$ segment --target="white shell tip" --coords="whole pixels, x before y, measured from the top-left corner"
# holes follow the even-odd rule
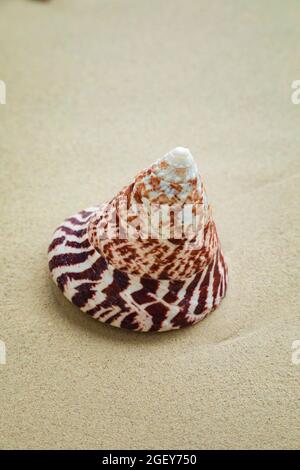
[[[194,163],[194,159],[189,149],[184,147],[179,146],[170,151],[167,155],[167,159],[169,163],[173,166],[177,167],[186,168],[192,166]]]

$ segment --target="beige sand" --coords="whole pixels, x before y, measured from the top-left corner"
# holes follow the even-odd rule
[[[300,448],[300,365],[292,365],[292,341],[300,339],[299,278],[296,231],[299,226],[299,183],[300,107],[291,103],[291,81],[300,78],[299,52],[300,44],[299,16],[300,5],[297,0],[280,1],[96,0],[53,0],[45,3],[27,0],[2,0],[0,4],[0,77],[7,85],[7,105],[0,105],[2,279],[0,336],[7,348],[7,365],[0,365],[0,448],[174,448]],[[188,145],[195,154],[206,185],[230,270],[230,290],[221,307],[203,322],[189,329],[162,334],[144,335],[113,329],[86,317],[63,297],[49,278],[45,252],[53,229],[67,216],[94,203],[105,201],[144,167],[176,145]]]

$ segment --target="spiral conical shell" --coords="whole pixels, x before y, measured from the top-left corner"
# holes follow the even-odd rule
[[[99,321],[138,331],[163,331],[175,329],[196,323],[218,306],[225,294],[227,286],[227,270],[217,233],[202,181],[193,158],[187,149],[177,148],[139,174],[133,182],[119,192],[109,203],[83,211],[66,220],[56,231],[49,249],[49,266],[54,280],[69,300]]]

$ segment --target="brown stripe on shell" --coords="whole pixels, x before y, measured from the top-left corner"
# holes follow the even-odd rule
[[[61,236],[61,237],[54,238],[49,246],[48,250],[48,254],[50,252],[59,245],[60,245],[64,242],[65,238],[65,236]]]
[[[87,258],[93,254],[94,254],[95,250],[93,248],[92,250],[78,253],[65,253],[54,256],[53,257],[50,261],[49,264],[50,271],[51,271],[56,268],[64,266],[68,266],[82,263],[87,260]]]

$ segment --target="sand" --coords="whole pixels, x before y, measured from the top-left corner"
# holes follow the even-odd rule
[[[299,56],[300,34],[299,25],[300,5],[297,0],[273,1],[121,0],[54,0],[47,2],[24,0],[2,0],[0,4],[0,80],[6,81],[6,105],[0,105],[1,205],[1,300],[0,337],[6,347],[6,364],[0,365],[0,447],[10,449],[50,448],[147,449],[249,449],[300,448],[300,366],[292,363],[292,342],[300,339],[299,300],[299,180],[300,106],[291,103],[291,82],[300,78]],[[190,147],[204,176],[222,244],[229,265],[230,283],[227,297],[217,311],[193,328],[161,334],[137,334],[96,323],[67,301],[49,278],[46,251],[52,232],[62,220],[78,210],[108,200],[141,169],[177,145]]]

